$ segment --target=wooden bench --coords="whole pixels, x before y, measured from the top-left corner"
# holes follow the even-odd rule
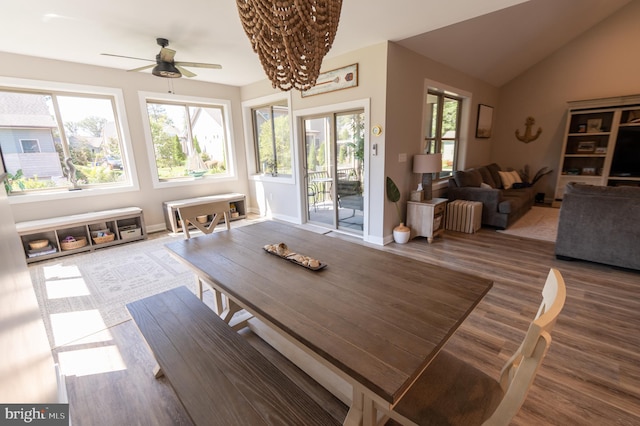
[[[331,425],[340,423],[324,410],[309,396],[278,369],[185,287],[175,289],[127,304],[127,308],[156,358],[160,373],[165,375],[194,423],[198,425]]]
[[[177,233],[182,231],[182,227],[179,223],[178,208],[188,206],[203,205],[221,202],[228,202],[231,211],[231,206],[235,207],[235,211],[230,212],[229,219],[232,220],[241,219],[246,217],[246,209],[245,204],[246,198],[244,194],[236,193],[221,194],[206,196],[177,200],[167,201],[163,202],[163,209],[165,220],[167,230]]]

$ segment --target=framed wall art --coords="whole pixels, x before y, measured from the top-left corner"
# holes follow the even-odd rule
[[[358,86],[358,63],[341,68],[321,73],[320,73],[316,81],[316,85],[305,91],[300,92],[302,97],[306,97],[334,91]]]
[[[492,125],[493,107],[483,104],[479,104],[478,108],[478,112],[476,134],[476,138],[490,138],[492,133]]]

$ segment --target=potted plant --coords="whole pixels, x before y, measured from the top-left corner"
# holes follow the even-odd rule
[[[400,224],[393,229],[393,235],[395,243],[403,244],[408,242],[410,237],[410,228],[404,225],[401,214],[400,207],[398,203],[401,197],[401,194],[397,186],[391,178],[387,176],[386,181],[386,191],[388,200],[395,203],[396,207]]]

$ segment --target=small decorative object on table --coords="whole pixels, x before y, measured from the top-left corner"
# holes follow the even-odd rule
[[[277,244],[268,244],[263,247],[265,251],[302,266],[315,271],[323,268],[327,266],[326,264],[316,259],[291,251],[285,243],[282,242]]]

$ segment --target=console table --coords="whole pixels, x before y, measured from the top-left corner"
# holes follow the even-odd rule
[[[420,201],[408,201],[407,210],[407,225],[410,229],[410,239],[420,236],[426,237],[431,244],[434,238],[444,232],[446,204],[448,200],[443,198],[434,198],[430,200]]]

